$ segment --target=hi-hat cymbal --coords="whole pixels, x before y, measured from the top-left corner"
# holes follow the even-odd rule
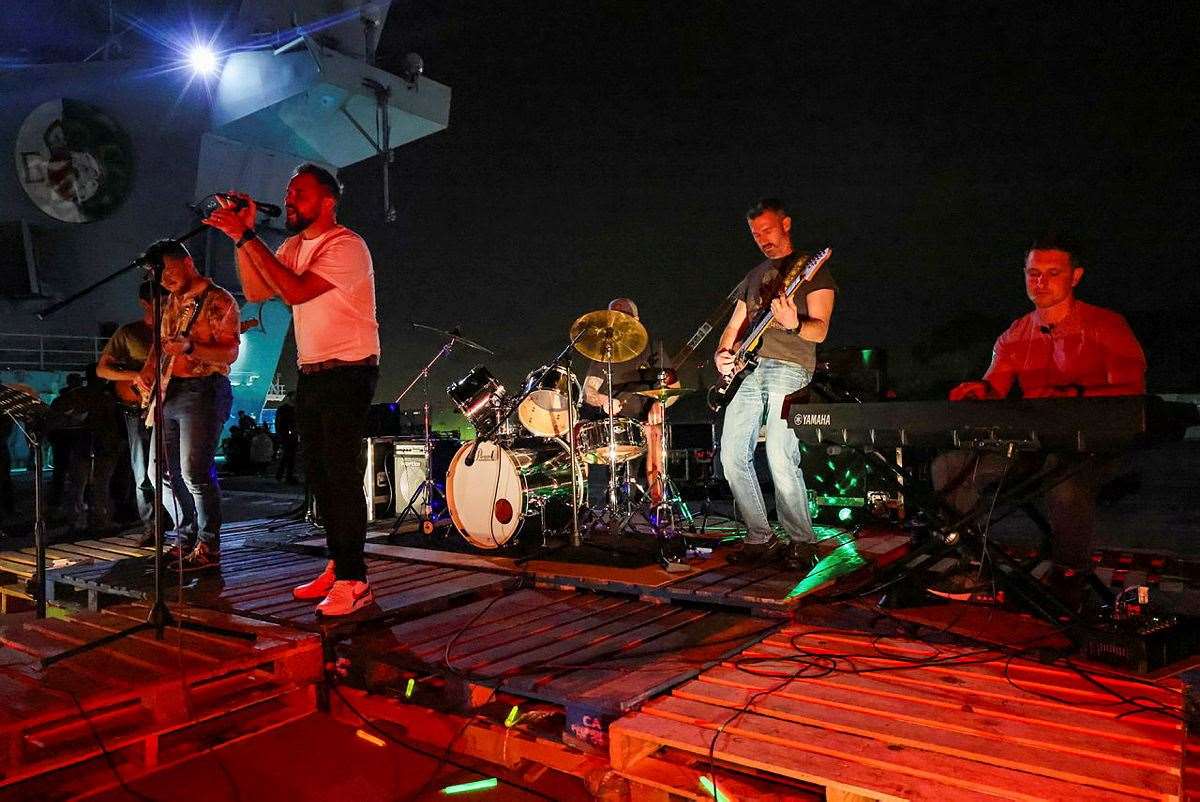
[[[694,388],[672,387],[663,387],[644,390],[636,391],[637,395],[653,399],[662,402],[669,402],[681,396],[695,391]]]
[[[648,335],[643,325],[635,318],[622,312],[611,310],[598,310],[584,315],[577,319],[571,327],[570,335],[577,351],[593,361],[618,363],[628,361],[639,355],[647,345]]]

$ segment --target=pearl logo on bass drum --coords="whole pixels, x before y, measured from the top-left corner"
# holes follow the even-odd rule
[[[831,415],[827,413],[797,413],[792,416],[793,426],[827,426],[831,425]]]

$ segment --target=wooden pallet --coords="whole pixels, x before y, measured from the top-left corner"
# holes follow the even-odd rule
[[[722,772],[765,774],[824,786],[832,797],[849,794],[868,799],[954,800],[1077,800],[1180,799],[1184,733],[1179,719],[1141,712],[1097,688],[1068,667],[1004,659],[952,647],[889,639],[883,642],[861,633],[816,632],[792,625],[743,652],[743,657],[756,659],[751,673],[746,662],[722,664],[613,724],[609,731],[612,767],[633,782],[661,787],[655,762],[663,749],[671,757],[691,756],[693,771],[704,772],[711,752],[719,786]],[[1124,695],[1136,695],[1179,715],[1181,707],[1181,684],[1170,680],[1152,684],[1108,675],[1098,681]],[[943,664],[917,667],[901,661],[945,657]],[[805,660],[811,679],[787,679],[799,670]],[[835,665],[841,670],[824,674],[819,667]]]
[[[607,722],[755,641],[775,626],[770,622],[721,611],[682,608],[618,596],[543,589],[523,589],[496,599],[480,601],[356,637],[342,649],[365,674],[387,681],[387,673],[378,671],[379,664],[427,675],[462,678],[486,690],[475,694],[476,701],[490,698],[498,691],[557,704],[566,710],[566,732],[576,743],[604,746]]]
[[[183,599],[192,606],[219,610],[311,630],[321,628],[313,602],[297,602],[291,597],[292,588],[312,579],[325,568],[326,559],[293,551],[242,546],[223,549],[220,568],[184,574]],[[338,623],[360,623],[367,620],[428,611],[470,595],[496,591],[516,583],[513,576],[395,560],[367,558],[368,578],[375,594],[376,604]],[[153,561],[144,559],[109,565],[51,572],[50,582],[87,591],[96,605],[105,597],[123,597],[146,601],[153,593]],[[173,599],[179,594],[178,573],[168,571],[168,596]]]
[[[824,557],[812,571],[800,571],[788,568],[777,562],[761,567],[721,564],[652,591],[653,595],[671,599],[745,609],[755,614],[770,617],[789,617],[804,601],[850,582],[861,582],[869,577],[872,569],[889,563],[905,553],[911,539],[901,533],[883,530],[852,535],[845,533],[823,540],[818,544]]]
[[[6,786],[107,753],[121,764],[132,760],[144,768],[155,765],[162,741],[183,729],[239,712],[272,708],[272,715],[299,715],[314,709],[313,684],[320,678],[322,666],[320,638],[258,621],[204,611],[176,610],[177,616],[255,634],[255,641],[171,629],[160,642],[152,632],[139,633],[44,668],[41,659],[145,621],[147,607],[128,605],[67,620],[39,620],[27,616],[0,628],[0,786]]]

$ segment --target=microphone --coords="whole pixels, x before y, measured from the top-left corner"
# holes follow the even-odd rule
[[[222,193],[215,193],[194,204],[188,204],[188,208],[203,218],[208,218],[217,208],[222,208],[218,198],[226,199],[232,203],[234,209],[244,209],[247,204],[245,200]],[[278,205],[260,201],[254,200],[258,213],[271,218],[280,217],[283,213],[283,209]]]
[[[1053,323],[1049,325],[1039,325],[1038,329],[1041,333],[1046,335],[1050,335],[1055,327]]]
[[[268,217],[280,217],[283,213],[283,209],[278,205],[260,201],[253,200],[258,212]],[[246,207],[247,203],[244,199],[218,193],[218,197],[221,197],[232,202],[235,209],[241,209]]]

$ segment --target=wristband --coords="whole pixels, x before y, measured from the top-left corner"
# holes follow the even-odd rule
[[[244,244],[257,237],[256,231],[252,228],[247,228],[243,234],[235,243],[235,248],[240,249]]]

